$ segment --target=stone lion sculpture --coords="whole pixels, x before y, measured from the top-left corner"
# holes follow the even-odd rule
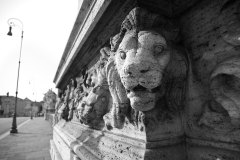
[[[182,104],[185,86],[187,67],[187,63],[186,59],[182,53],[176,50],[172,42],[177,39],[178,30],[173,27],[165,18],[155,14],[150,13],[142,8],[134,8],[129,14],[122,23],[120,33],[110,39],[111,48],[107,47],[100,50],[101,56],[95,68],[90,71],[86,79],[86,83],[89,87],[87,96],[82,99],[77,108],[80,121],[89,126],[96,128],[102,128],[102,120],[104,120],[104,125],[109,129],[116,128],[120,129],[124,127],[126,120],[138,126],[145,125],[151,121],[158,121],[160,116],[164,121],[165,117],[158,115],[168,110],[174,113],[179,109]]]
[[[129,118],[135,121],[141,116],[141,120],[144,124],[144,119],[151,118],[155,118],[152,113],[159,112],[153,109],[156,108],[163,110],[166,108],[177,111],[182,104],[184,98],[184,94],[187,69],[187,61],[183,54],[174,49],[173,41],[177,41],[178,30],[168,21],[164,17],[150,13],[148,11],[141,8],[134,8],[125,19],[122,24],[120,33],[110,39],[111,49],[108,65],[112,63],[112,68],[113,72],[108,73],[108,81],[114,104],[109,114],[105,115],[106,124],[110,124],[111,118],[114,124],[111,124],[113,127],[122,128],[124,121],[124,116],[127,117],[129,112],[129,102],[132,109],[130,109],[135,115]],[[112,82],[115,81],[114,87],[112,87]],[[117,122],[115,117],[120,117]]]
[[[85,92],[88,91],[86,95],[82,98],[80,103],[79,103],[77,108],[80,121],[81,122],[93,128],[98,129],[102,128],[104,125],[103,118],[104,114],[106,114],[108,110],[108,105],[110,96],[109,89],[107,82],[107,77],[105,72],[107,60],[109,55],[108,54],[108,48],[104,48],[100,51],[101,53],[100,59],[94,68],[90,71],[89,72],[88,76],[85,81],[87,87],[88,85],[89,87],[88,89],[84,88]]]

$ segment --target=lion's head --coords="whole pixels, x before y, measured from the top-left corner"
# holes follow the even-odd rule
[[[108,48],[105,48],[101,49],[101,55],[99,60],[97,64],[92,68],[94,69],[87,71],[89,72],[88,76],[85,81],[89,81],[85,83],[90,87],[86,90],[88,94],[82,98],[82,99],[77,108],[80,121],[81,122],[91,127],[95,128],[99,128],[103,126],[103,116],[108,110],[108,103],[110,94],[107,82],[107,78],[105,74],[105,69],[107,61],[108,55],[107,56]]]
[[[162,92],[161,86],[163,82],[163,74],[170,62],[172,49],[169,44],[171,39],[176,38],[176,30],[173,29],[169,32],[167,27],[171,24],[162,17],[158,15],[150,13],[144,9],[138,8],[134,8],[129,14],[123,22],[120,33],[111,39],[111,48],[114,53],[116,67],[121,79],[121,81],[126,91],[127,97],[130,99],[131,107],[139,111],[146,111],[150,110],[154,107],[157,100],[163,95]]]
[[[121,80],[127,92],[127,97],[131,100],[131,105],[134,109],[142,111],[146,111],[152,109],[154,106],[156,101],[158,88],[160,87],[162,80],[163,72],[168,64],[170,59],[170,52],[168,49],[167,44],[165,39],[162,35],[155,32],[149,31],[140,31],[136,35],[134,31],[126,34],[123,39],[117,51],[115,56],[116,60],[116,66],[121,78]]]

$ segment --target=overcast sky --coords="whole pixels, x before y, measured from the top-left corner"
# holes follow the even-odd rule
[[[23,41],[20,73],[19,82],[18,97],[23,98],[27,97],[33,100],[41,101],[43,98],[43,94],[47,92],[49,88],[56,91],[53,81],[59,62],[65,48],[69,36],[76,18],[78,10],[78,0],[0,0],[0,95],[6,95],[7,91],[11,96],[15,96],[17,80],[18,59],[19,59],[21,37],[21,31],[20,27],[15,27],[12,29],[13,35],[12,37],[6,35],[8,31],[9,27],[7,22],[9,18],[19,18],[23,23],[24,36]]]

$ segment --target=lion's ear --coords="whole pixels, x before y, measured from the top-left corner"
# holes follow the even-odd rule
[[[116,48],[119,37],[119,34],[115,35],[115,36],[110,38],[111,51],[115,51],[117,47]]]
[[[116,51],[119,46],[121,40],[120,33],[116,35],[115,36],[110,38],[111,51],[114,52]]]
[[[119,45],[121,42],[127,30],[125,28],[121,28],[120,33],[116,35],[115,36],[110,38],[111,51],[114,52],[118,49]]]
[[[102,59],[108,59],[108,58],[110,55],[110,48],[109,47],[105,47],[100,50],[100,51]]]

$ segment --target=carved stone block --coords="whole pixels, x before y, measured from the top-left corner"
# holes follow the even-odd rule
[[[118,31],[114,34],[109,35],[109,41],[100,44],[102,48],[96,53],[95,58],[79,70],[78,76],[72,78],[64,88],[56,106],[58,110],[56,117],[61,114],[62,119],[54,128],[54,143],[60,153],[66,150],[66,154],[60,156],[70,159],[77,156],[81,159],[125,159],[198,160],[237,160],[240,156],[239,144],[240,140],[240,83],[239,30],[240,24],[238,15],[240,2],[232,0],[227,0],[220,3],[218,0],[209,1],[203,0],[187,11],[180,15],[179,21],[165,16],[159,13],[154,13],[141,7],[135,7],[123,19]],[[175,5],[182,2],[174,0]]]

